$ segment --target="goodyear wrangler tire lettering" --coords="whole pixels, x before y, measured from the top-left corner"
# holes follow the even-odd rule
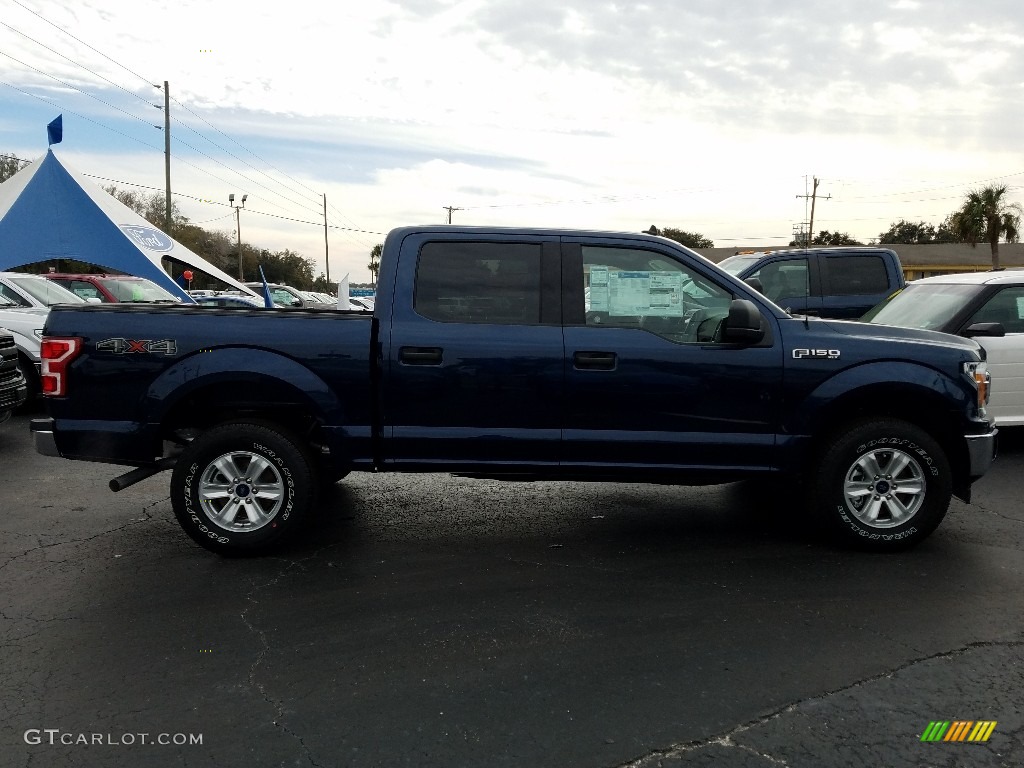
[[[315,482],[312,461],[304,444],[285,429],[270,423],[233,422],[213,428],[193,440],[184,451],[171,477],[171,496],[176,518],[187,534],[201,546],[221,554],[260,554],[276,548],[302,523],[314,501]]]
[[[914,546],[932,533],[945,516],[952,494],[952,477],[949,462],[940,444],[929,434],[915,424],[892,418],[862,420],[841,426],[825,444],[822,457],[812,472],[808,492],[811,508],[841,542],[876,551],[890,551]]]

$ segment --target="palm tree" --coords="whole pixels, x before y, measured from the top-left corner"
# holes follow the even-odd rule
[[[980,241],[988,241],[991,248],[993,269],[1000,269],[998,247],[1000,237],[1005,236],[1007,242],[1016,242],[1019,238],[1019,232],[1024,211],[1019,203],[1008,203],[1004,198],[1008,188],[1004,185],[986,187],[982,189],[970,191],[961,207],[951,216],[950,227],[956,237],[975,246]]]
[[[376,284],[380,263],[380,259],[383,247],[383,244],[378,244],[372,247],[370,257],[370,261],[367,267],[371,274],[373,283]]]

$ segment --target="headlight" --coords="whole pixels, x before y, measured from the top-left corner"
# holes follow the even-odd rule
[[[963,363],[963,369],[965,374],[975,385],[977,392],[977,400],[979,409],[983,411],[989,402],[991,387],[991,376],[985,361]]]

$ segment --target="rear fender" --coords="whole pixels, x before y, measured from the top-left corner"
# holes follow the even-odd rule
[[[261,385],[272,383],[294,392],[298,400],[308,407],[313,416],[325,424],[335,427],[346,424],[343,405],[328,384],[311,370],[292,359],[269,351],[250,348],[226,347],[197,352],[177,361],[158,376],[149,387],[144,399],[144,409],[154,422],[161,423],[179,403],[204,389],[228,386],[238,388],[240,399],[251,398]],[[325,431],[332,454],[340,455],[342,446],[341,430],[330,429]]]

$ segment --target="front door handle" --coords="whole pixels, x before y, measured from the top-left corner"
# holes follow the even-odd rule
[[[436,347],[400,347],[399,359],[402,364],[411,365],[441,365],[443,357],[443,349]]]
[[[578,370],[615,370],[617,362],[617,354],[609,352],[586,352],[580,351],[573,354],[574,367]]]

